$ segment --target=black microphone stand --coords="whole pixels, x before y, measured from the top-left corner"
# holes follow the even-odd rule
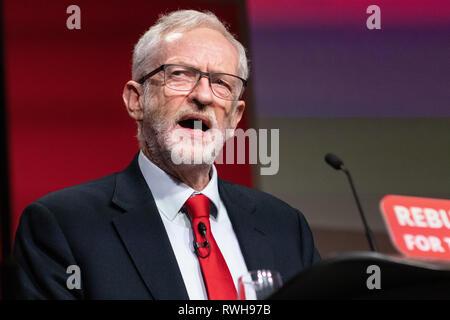
[[[359,212],[360,216],[362,220],[365,231],[365,234],[369,244],[370,249],[375,252],[377,250],[374,242],[374,238],[366,220],[360,201],[358,196],[350,173],[348,169],[344,165],[342,160],[338,157],[331,153],[325,154],[325,162],[336,170],[340,170],[344,171],[349,181]]]
[[[377,250],[375,244],[373,240],[373,235],[369,227],[364,214],[363,215],[363,210],[358,196],[355,188],[353,182],[351,175],[348,169],[342,164],[341,166],[341,170],[344,171],[349,181],[352,191],[354,197],[357,204],[358,210],[364,226],[366,238],[368,239],[370,250],[376,252]]]

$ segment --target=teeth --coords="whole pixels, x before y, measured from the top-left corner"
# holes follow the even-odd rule
[[[192,129],[198,128],[198,122],[200,122],[201,128],[202,131],[206,131],[209,129],[208,127],[202,120],[194,118],[189,118],[191,119],[186,119],[179,122],[179,125],[182,127]]]

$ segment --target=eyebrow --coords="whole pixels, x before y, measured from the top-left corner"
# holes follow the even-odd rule
[[[195,69],[202,71],[199,67],[183,61],[179,62],[171,62],[166,64],[174,64],[183,65],[194,68]],[[228,72],[222,71],[213,70],[211,71],[207,71],[210,73],[218,73],[233,74]],[[207,72],[206,70],[205,72]]]

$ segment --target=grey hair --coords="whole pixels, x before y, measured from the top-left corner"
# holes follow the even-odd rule
[[[161,15],[156,24],[149,28],[141,37],[134,47],[132,69],[132,79],[137,81],[148,72],[147,68],[155,64],[158,56],[160,43],[164,36],[172,32],[184,32],[192,30],[196,28],[205,27],[218,31],[234,46],[238,53],[239,58],[237,71],[240,77],[247,79],[249,70],[245,47],[228,31],[226,26],[211,12],[201,12],[194,10],[178,10],[165,15]]]

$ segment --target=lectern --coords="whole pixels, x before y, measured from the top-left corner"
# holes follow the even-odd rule
[[[279,290],[271,296],[269,300],[332,299],[450,299],[450,264],[439,262],[413,260],[408,258],[388,255],[372,252],[350,252],[331,257],[323,260],[310,268],[303,271],[289,281]],[[371,285],[373,278],[369,279],[371,277],[378,277],[379,290]]]

